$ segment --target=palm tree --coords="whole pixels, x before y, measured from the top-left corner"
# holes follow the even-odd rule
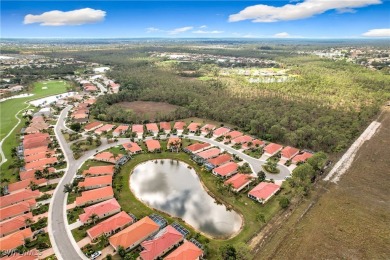
[[[43,174],[41,170],[36,170],[34,174],[35,178],[37,179],[41,179],[43,176]]]
[[[227,189],[229,193],[229,195],[230,195],[234,188],[233,184],[232,183],[228,183],[227,185]]]
[[[31,190],[35,190],[38,189],[38,185],[32,181],[30,181],[29,186]]]
[[[93,213],[89,218],[90,221],[93,222],[94,226],[96,222],[99,218],[97,214]]]
[[[105,246],[107,245],[109,240],[108,241],[108,237],[104,232],[104,234],[100,236],[100,242],[103,247],[107,247]]]
[[[65,184],[64,187],[64,192],[67,193],[68,192],[72,192],[73,188],[73,186],[70,182],[69,184]]]
[[[48,168],[44,168],[42,174],[43,172],[43,176],[46,177],[49,175],[49,169]]]
[[[33,222],[34,221],[30,218],[26,218],[28,219],[25,219],[25,225],[26,227],[31,225]]]
[[[250,140],[247,144],[247,147],[250,148],[253,146],[253,142],[251,141]]]

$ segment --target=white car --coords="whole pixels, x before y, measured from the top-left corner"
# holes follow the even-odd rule
[[[99,255],[100,257],[102,253],[100,252],[102,251],[98,251],[94,253],[90,256],[90,259],[94,260],[95,259],[99,257]]]

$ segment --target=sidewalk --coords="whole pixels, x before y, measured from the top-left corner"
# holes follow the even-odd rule
[[[98,260],[102,260],[109,254],[111,254],[113,256],[115,254],[114,249],[112,246],[108,246],[106,247],[101,251],[102,253],[103,254],[96,259]]]
[[[69,225],[69,229],[72,230],[77,228],[83,225],[83,223],[79,220],[77,220],[77,221]]]
[[[84,238],[78,242],[77,241],[77,245],[81,248],[90,243],[91,243],[91,240],[89,236],[88,236]]]
[[[39,259],[44,259],[52,255],[54,255],[54,251],[53,248],[49,248],[49,249],[42,251],[38,258]]]

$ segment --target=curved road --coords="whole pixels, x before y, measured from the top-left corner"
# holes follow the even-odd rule
[[[95,154],[96,150],[87,151],[83,156],[76,160],[73,158],[73,154],[70,148],[70,144],[66,141],[60,130],[68,130],[64,122],[69,110],[72,109],[70,105],[61,112],[54,130],[55,130],[56,137],[64,154],[67,165],[64,175],[54,192],[50,205],[48,221],[49,235],[55,253],[58,259],[87,259],[78,246],[69,229],[66,213],[66,209],[67,193],[63,192],[65,184],[71,183],[77,171],[85,161]],[[201,136],[187,135],[183,137],[195,140],[209,143],[231,153],[239,156],[251,166],[254,175],[262,169],[261,165],[265,163],[265,160],[256,159],[243,153],[229,146],[214,140]],[[280,173],[275,175],[271,174],[267,174],[267,179],[282,180],[290,174],[290,170],[284,165],[278,165]],[[119,145],[129,141],[129,138],[120,138],[117,142],[108,144],[103,138],[99,151],[105,150],[111,147]]]

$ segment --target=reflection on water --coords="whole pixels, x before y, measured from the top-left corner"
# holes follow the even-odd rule
[[[169,160],[158,160],[158,163],[151,161],[138,165],[134,170],[130,178],[130,186],[135,195],[141,200],[150,206],[182,219],[198,230],[214,237],[226,237],[235,233],[240,229],[242,221],[241,217],[234,211],[228,211],[224,205],[217,205],[214,200],[203,188],[197,175],[194,170],[188,169],[187,164],[181,162]]]

